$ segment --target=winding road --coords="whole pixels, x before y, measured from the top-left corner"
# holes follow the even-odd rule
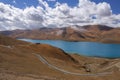
[[[101,73],[89,74],[84,74],[72,72],[59,68],[51,64],[43,57],[39,54],[31,53],[34,55],[37,57],[38,57],[39,60],[43,63],[54,69],[64,73],[67,74],[75,75],[82,76],[103,76],[108,75],[113,73],[111,72],[105,72]],[[5,47],[11,49],[13,49],[13,46],[10,46],[0,45],[1,47]]]
[[[36,57],[38,57],[39,60],[43,63],[54,69],[64,73],[67,74],[75,75],[82,76],[104,76],[110,74],[112,74],[112,72],[106,72],[102,73],[90,74],[83,74],[72,72],[65,70],[59,68],[51,64],[43,57],[39,54],[40,55],[33,53]]]

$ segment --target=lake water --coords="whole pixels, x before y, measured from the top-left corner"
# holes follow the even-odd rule
[[[82,55],[89,56],[100,57],[115,58],[120,58],[120,44],[106,44],[94,42],[71,42],[59,40],[39,40],[25,39],[19,39],[21,40],[34,43],[42,43],[49,44],[53,46],[58,47],[69,53],[76,53]]]

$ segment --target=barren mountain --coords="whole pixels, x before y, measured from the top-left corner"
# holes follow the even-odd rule
[[[34,44],[21,41],[17,40],[7,37],[0,35],[0,80],[74,80],[114,80],[120,80],[120,76],[119,78],[120,72],[119,73],[120,67],[120,60],[118,59],[111,59],[97,58],[93,58],[81,56],[74,54],[68,54],[62,50],[58,48],[45,44]]]
[[[100,25],[89,25],[85,26],[72,26],[61,28],[43,28],[31,30],[18,30],[8,31],[4,31],[0,32],[1,34],[9,36],[15,38],[23,38],[38,39],[42,39],[57,40],[61,40],[76,41],[95,41],[99,42],[112,43],[120,43],[120,28],[114,28],[106,26]]]

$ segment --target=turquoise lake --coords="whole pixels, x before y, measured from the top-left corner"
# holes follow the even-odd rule
[[[120,58],[120,44],[106,44],[94,42],[73,42],[58,40],[39,40],[25,39],[19,39],[21,40],[34,43],[40,43],[49,44],[56,47],[63,49],[65,52],[72,53],[76,53],[82,55],[96,57],[100,57],[115,58]]]

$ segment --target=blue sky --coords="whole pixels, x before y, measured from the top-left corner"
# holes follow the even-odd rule
[[[39,5],[39,1],[38,0],[0,0],[0,2],[2,2],[8,4],[14,5],[16,7],[21,8],[25,8],[27,6],[35,6],[35,7]],[[105,2],[109,3],[111,7],[114,14],[119,14],[120,12],[120,0],[90,0],[93,1],[96,3]],[[77,5],[79,1],[77,0],[44,0],[48,2],[48,4],[52,7],[54,7],[55,3],[58,2],[62,3],[66,3],[70,6],[73,7]],[[16,3],[13,2],[15,1]]]
[[[98,24],[103,25],[114,27],[120,27],[120,4],[119,6],[120,0],[0,0],[0,30],[6,30],[25,29],[34,29],[44,27],[54,28],[59,27],[59,28],[63,27],[67,27],[73,25],[77,25],[81,26],[88,25],[94,25]]]

